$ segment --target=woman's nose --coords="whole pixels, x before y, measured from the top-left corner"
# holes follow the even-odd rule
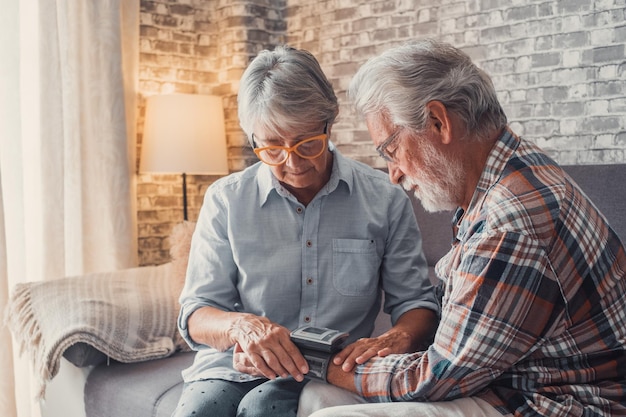
[[[292,167],[299,165],[303,159],[298,155],[294,152],[290,152],[285,163],[287,166]]]

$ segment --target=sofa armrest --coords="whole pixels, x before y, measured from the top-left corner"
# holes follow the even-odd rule
[[[47,384],[46,393],[46,400],[40,403],[41,417],[86,417],[84,392],[88,376],[94,368],[90,367],[77,368],[63,358],[60,362],[59,371],[53,380]]]
[[[58,373],[61,356],[73,345],[80,344],[91,346],[106,356],[121,362],[135,362],[169,356],[178,349],[185,349],[186,345],[177,333],[176,322],[179,308],[178,301],[178,284],[171,276],[171,264],[157,266],[141,267],[33,283],[18,284],[8,304],[6,318],[7,325],[12,332],[20,352],[28,352],[40,385],[39,396],[43,398],[47,382]]]

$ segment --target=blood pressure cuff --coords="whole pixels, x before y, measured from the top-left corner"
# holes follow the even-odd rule
[[[341,350],[344,343],[349,335],[347,332],[343,332],[333,329],[321,328],[308,325],[299,328],[291,332],[291,339],[298,348],[307,361],[309,366],[309,373],[306,375],[311,378],[327,382],[327,373],[330,360],[333,354]]]
[[[327,382],[327,374],[329,363],[334,353],[335,352],[329,352],[317,350],[301,346],[298,346],[302,354],[307,361],[310,370],[306,376],[310,378]]]

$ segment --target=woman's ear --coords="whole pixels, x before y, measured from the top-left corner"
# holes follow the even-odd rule
[[[438,136],[439,140],[444,144],[449,144],[452,140],[452,134],[453,128],[450,115],[444,104],[438,101],[431,101],[426,105],[433,128],[433,133]]]

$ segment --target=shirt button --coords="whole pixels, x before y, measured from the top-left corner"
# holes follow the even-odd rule
[[[297,207],[296,210],[297,213],[300,214],[303,212],[303,208],[301,207]]]
[[[312,242],[309,240],[306,241],[306,246],[309,247],[313,246],[312,245]]]
[[[309,286],[310,285],[313,283],[313,279],[312,277],[308,277],[306,280],[306,282]]]
[[[309,316],[305,316],[307,317],[304,317],[304,320],[307,324],[308,323],[312,320],[311,319]]]

